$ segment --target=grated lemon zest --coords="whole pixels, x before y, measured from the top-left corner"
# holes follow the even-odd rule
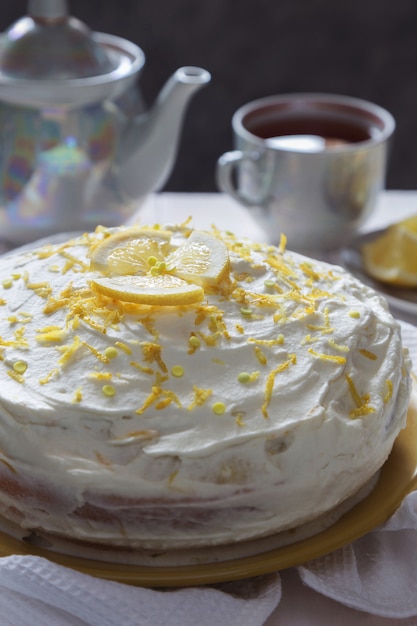
[[[194,385],[193,388],[194,394],[194,398],[192,402],[188,407],[189,411],[193,410],[196,406],[202,406],[212,394],[212,389],[205,389],[199,388]]]
[[[334,355],[330,355],[322,353],[320,353],[316,351],[312,348],[308,348],[308,352],[312,354],[314,356],[321,359],[322,360],[334,362],[340,364],[345,364],[346,362],[346,358],[342,356]]]
[[[265,400],[262,406],[262,413],[265,419],[269,417],[267,410],[271,400],[274,387],[275,381],[277,374],[281,373],[287,369],[291,365],[295,365],[297,361],[295,354],[290,354],[288,359],[280,364],[270,372],[267,378],[265,389]]]
[[[377,360],[377,356],[373,353],[372,352],[365,349],[360,349],[359,351],[362,356],[371,360]]]

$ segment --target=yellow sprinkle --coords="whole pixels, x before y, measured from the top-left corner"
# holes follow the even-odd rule
[[[118,356],[118,352],[115,347],[110,346],[106,348],[104,352],[105,356],[109,359],[112,359]]]
[[[157,263],[158,261],[156,257],[154,256],[149,256],[147,260],[149,267],[154,267]]]
[[[112,397],[114,396],[116,392],[115,388],[111,385],[105,385],[102,387],[102,391],[104,395],[108,397]]]
[[[212,407],[212,411],[217,415],[221,415],[225,413],[226,408],[225,404],[221,402],[216,402]]]
[[[12,279],[6,279],[2,281],[2,285],[4,289],[8,289],[12,287],[13,283]]]
[[[199,338],[197,336],[193,335],[191,335],[189,339],[189,342],[192,347],[197,348],[201,346],[201,342]]]
[[[182,377],[184,374],[184,369],[183,367],[179,365],[176,365],[171,368],[171,372],[174,377]]]
[[[349,316],[356,319],[360,317],[360,312],[356,311],[350,311],[349,314]]]
[[[237,331],[241,334],[244,334],[244,329],[240,324],[236,324],[235,326]]]
[[[48,271],[55,273],[59,273],[60,269],[59,271],[59,266],[57,265],[51,265],[48,269]]]
[[[246,384],[251,381],[251,376],[249,373],[245,372],[241,372],[238,376],[237,379],[240,383],[245,384]]]
[[[22,374],[26,371],[28,366],[26,362],[22,360],[18,360],[20,361],[16,361],[13,365],[13,369],[16,373],[21,374]]]
[[[362,356],[371,360],[377,360],[377,356],[373,353],[365,349],[360,349],[359,351]]]

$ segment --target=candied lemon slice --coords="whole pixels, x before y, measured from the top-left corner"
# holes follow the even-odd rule
[[[149,268],[149,259],[153,259],[157,262],[163,260],[169,252],[171,233],[165,230],[158,229],[133,227],[112,234],[97,245],[92,251],[90,261],[90,269],[108,275],[127,275],[147,272]]]
[[[166,263],[168,271],[187,281],[204,286],[208,286],[218,284],[225,276],[229,270],[230,264],[228,250],[224,242],[217,238],[212,233],[197,230],[192,232],[188,240],[168,256]]]
[[[185,281],[178,277],[168,274],[155,275],[145,274],[146,275],[99,277],[95,277],[92,281],[93,287],[100,293],[113,298],[126,302],[148,305],[155,305],[176,306],[192,304],[203,301],[204,293],[202,287]]]
[[[364,268],[370,276],[382,282],[405,287],[417,287],[417,216],[413,216],[391,226],[380,236],[364,245],[362,249],[362,256]]]

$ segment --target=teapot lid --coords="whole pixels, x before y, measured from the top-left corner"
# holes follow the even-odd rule
[[[66,0],[29,0],[26,15],[13,24],[0,38],[0,99],[17,104],[34,107],[59,105],[76,106],[117,96],[132,83],[146,61],[143,52],[137,45],[118,37],[92,32],[84,23],[69,15]]]

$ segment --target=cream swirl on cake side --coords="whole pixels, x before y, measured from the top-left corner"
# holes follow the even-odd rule
[[[97,272],[90,269],[91,254],[98,242],[118,231],[100,230],[70,241],[4,257],[0,261],[0,513],[25,527],[90,541],[123,546],[175,547],[213,544],[249,538],[296,526],[332,509],[362,487],[384,463],[407,416],[410,365],[407,351],[402,347],[400,328],[387,309],[384,299],[340,268],[263,244],[257,244],[215,231],[211,234],[226,244],[230,261],[227,280],[217,288],[206,289],[202,302],[178,306],[149,306],[108,298],[93,287]],[[186,225],[165,227],[171,234],[170,246],[174,249],[187,240],[193,230]]]

